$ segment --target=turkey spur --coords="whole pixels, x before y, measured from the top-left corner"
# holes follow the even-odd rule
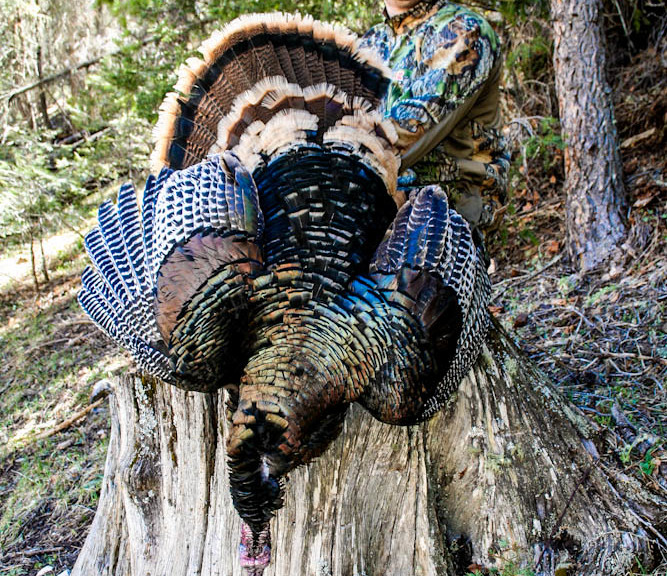
[[[85,243],[93,265],[83,272],[79,302],[96,324],[132,355],[141,370],[188,391],[211,392],[225,386],[229,399],[228,452],[232,500],[242,520],[240,560],[250,574],[261,574],[270,559],[269,520],[282,504],[283,480],[291,470],[321,454],[340,431],[349,404],[359,402],[381,422],[409,425],[432,416],[447,400],[475,361],[486,331],[489,284],[480,250],[473,242],[468,224],[452,209],[440,187],[397,189],[401,153],[393,125],[382,117],[382,101],[389,73],[375,57],[358,49],[356,38],[343,28],[288,14],[245,16],[231,23],[202,46],[203,61],[192,59],[182,68],[176,92],[165,99],[156,131],[157,144],[153,159],[155,176],[148,178],[141,204],[131,184],[121,187],[116,205],[107,202],[100,207],[98,227],[88,234]]]

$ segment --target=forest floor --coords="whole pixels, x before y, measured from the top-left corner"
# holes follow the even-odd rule
[[[667,239],[667,199],[664,131],[641,125],[648,117],[626,118],[656,104],[650,90],[630,89],[641,81],[641,73],[625,88],[617,105],[627,188],[631,207],[629,240],[612,262],[582,278],[569,266],[564,244],[564,202],[561,173],[534,160],[522,165],[524,184],[513,192],[511,215],[507,215],[499,233],[491,240],[493,293],[491,310],[514,336],[515,340],[599,428],[598,445],[605,462],[639,479],[646,488],[667,498]],[[93,389],[126,368],[130,362],[85,318],[76,301],[80,275],[86,261],[80,239],[46,253],[51,280],[36,291],[26,265],[26,249],[15,248],[1,254],[3,275],[15,264],[17,277],[0,285],[0,569],[0,576],[59,574],[72,567],[93,518],[102,480],[109,423],[107,402],[89,404]],[[664,558],[667,551],[656,534],[656,552]],[[638,566],[636,574],[649,573]],[[624,133],[623,126],[634,126]]]

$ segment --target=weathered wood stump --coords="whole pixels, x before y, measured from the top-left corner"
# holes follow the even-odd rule
[[[650,564],[649,523],[627,504],[628,494],[638,494],[636,484],[609,477],[597,463],[591,424],[520,353],[500,330],[494,329],[473,371],[465,379],[451,408],[424,424],[412,427],[393,427],[379,423],[358,406],[349,413],[343,433],[321,458],[290,475],[285,506],[273,520],[273,559],[266,576],[415,576],[462,574],[470,561],[490,567],[509,562],[533,568],[540,559],[538,573],[553,574],[557,565],[575,564],[568,574],[625,575],[637,558],[646,566]],[[93,525],[72,576],[114,575],[119,576],[242,575],[237,556],[240,522],[230,500],[225,450],[226,424],[223,395],[188,393],[156,381],[131,375],[120,378],[111,397],[112,428],[102,493]]]

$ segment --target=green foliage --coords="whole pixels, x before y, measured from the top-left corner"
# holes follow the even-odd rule
[[[100,112],[103,118],[112,118],[120,114],[135,114],[140,118],[153,123],[157,119],[158,109],[166,93],[170,91],[176,79],[176,71],[180,63],[192,55],[186,48],[187,42],[182,41],[183,37],[172,30],[164,30],[160,41],[143,46],[141,42],[132,41],[124,46],[114,57],[105,59],[99,72],[90,78],[91,87],[103,98],[104,107]]]
[[[502,14],[509,24],[515,25],[530,18],[536,18],[549,19],[550,4],[549,0],[495,0],[493,3],[494,8]]]
[[[550,35],[543,29],[527,41],[520,43],[510,51],[507,57],[507,67],[521,73],[524,80],[543,80],[545,75],[551,70],[553,54],[553,42]]]
[[[42,219],[57,213],[60,207],[76,193],[74,183],[59,169],[66,161],[48,141],[48,133],[38,135],[14,129],[5,140],[7,145],[0,149],[0,183],[3,193],[0,197],[0,235],[4,237],[16,234],[24,234],[39,226]]]
[[[122,177],[133,176],[133,165],[144,168],[148,151],[146,141],[150,126],[137,118],[121,118],[110,125],[70,145],[55,144],[55,130],[28,131],[16,125],[5,127],[4,146],[0,147],[0,188],[4,192],[0,196],[0,237],[6,240],[11,237],[41,236],[44,232],[62,227],[67,217],[80,208],[91,193]],[[120,146],[124,154],[116,154]]]
[[[157,22],[161,19],[170,21],[175,26],[196,17],[197,13],[196,7],[197,3],[193,0],[170,1],[156,0],[99,0],[100,4],[109,6],[113,15],[117,18],[123,27],[128,28],[136,21],[144,21]]]
[[[346,25],[358,33],[362,32],[381,19],[381,3],[370,0],[345,0],[341,1],[327,0],[322,1],[314,0],[297,1],[293,0],[251,0],[247,2],[241,2],[233,0],[212,0],[206,8],[210,17],[215,20],[216,24],[229,20],[243,13],[280,11],[287,12],[299,12],[303,14],[309,14],[320,20],[336,22]]]
[[[545,172],[549,172],[559,160],[560,155],[556,153],[565,149],[565,143],[560,132],[560,123],[557,118],[549,117],[541,119],[532,136],[526,141],[524,154],[526,158],[540,161]]]
[[[522,228],[519,232],[519,237],[526,242],[534,246],[540,246],[540,240],[538,236],[533,229],[529,228]]]
[[[642,473],[647,476],[651,476],[654,472],[656,468],[656,464],[653,455],[656,452],[657,448],[653,448],[647,451],[639,465],[639,467]]]
[[[640,473],[646,476],[652,476],[656,468],[656,463],[653,455],[659,450],[660,446],[655,446],[646,451],[642,458],[638,461],[634,458],[632,453],[636,446],[646,439],[646,437],[639,435],[632,444],[625,444],[618,453],[621,463],[627,466],[638,466]]]

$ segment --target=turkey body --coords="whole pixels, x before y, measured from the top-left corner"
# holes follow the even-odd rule
[[[249,280],[246,338],[237,353],[244,367],[230,405],[233,428],[227,450],[233,472],[231,476],[235,506],[251,527],[262,528],[280,502],[280,479],[297,466],[319,455],[339,433],[349,403],[364,400],[364,392],[371,386],[380,391],[381,402],[371,397],[370,405],[384,421],[405,424],[417,421],[427,399],[433,394],[439,376],[434,351],[427,335],[407,310],[384,297],[368,273],[374,253],[397,210],[380,179],[352,157],[307,147],[281,157],[256,176],[260,207],[264,217],[263,249],[265,270]],[[262,493],[264,501],[258,506],[257,495]]]
[[[304,18],[280,14],[256,16],[235,21],[203,47],[204,61],[192,61],[182,71],[177,90],[163,105],[154,160],[157,176],[148,179],[141,210],[132,186],[121,187],[116,208],[106,202],[100,209],[98,226],[85,239],[93,265],[83,273],[80,303],[99,327],[132,353],[140,368],[176,386],[203,393],[227,387],[230,431],[227,447],[232,499],[243,522],[240,557],[249,574],[261,574],[270,559],[269,521],[282,504],[284,478],[290,471],[320,455],[340,431],[349,404],[359,402],[379,420],[397,425],[423,421],[444,405],[478,354],[486,329],[489,285],[482,257],[464,220],[449,207],[445,193],[435,186],[402,191],[395,186],[401,157],[395,132],[379,111],[388,80],[381,65],[356,50],[355,38],[346,31]]]

